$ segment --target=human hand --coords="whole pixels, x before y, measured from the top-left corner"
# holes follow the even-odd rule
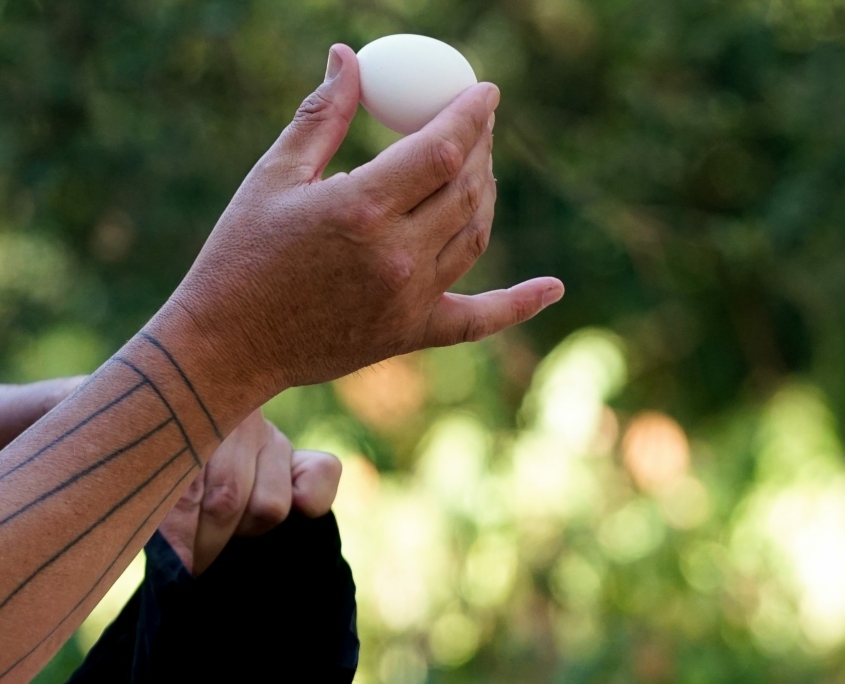
[[[309,517],[318,517],[329,512],[337,491],[342,466],[334,456],[321,452],[293,449],[285,435],[263,418],[260,411],[255,411],[235,429],[219,447],[158,528],[189,571],[196,577],[206,570],[222,551],[233,536],[256,536],[268,531],[286,519],[292,507]]]
[[[0,385],[0,449],[4,448],[18,436],[51,410],[84,381],[85,376],[61,378],[21,385]]]
[[[286,387],[330,380],[391,356],[421,348],[477,340],[529,318],[563,295],[563,285],[555,278],[539,278],[511,288],[472,296],[445,293],[470,268],[488,245],[496,194],[492,171],[492,113],[499,101],[499,90],[486,82],[467,89],[424,129],[395,143],[372,161],[352,171],[322,179],[322,173],[343,140],[359,103],[358,58],[347,45],[333,46],[326,81],[302,104],[294,119],[248,175],[218,223],[191,270],[158,319],[176,316],[192,330],[176,352],[181,359],[196,353],[197,339],[212,356],[215,368],[238,384],[239,397],[260,386],[255,406]]]

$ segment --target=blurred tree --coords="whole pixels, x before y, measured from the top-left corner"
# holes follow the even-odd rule
[[[347,460],[348,495],[338,503],[351,557],[360,579],[365,647],[360,682],[755,682],[840,681],[845,604],[836,592],[844,560],[841,426],[845,413],[845,12],[842,0],[383,0],[272,2],[266,0],[0,1],[0,376],[11,381],[91,370],[152,314],[178,282],[244,175],[322,76],[329,45],[340,40],[356,48],[386,33],[420,32],[454,43],[504,93],[496,125],[497,222],[489,253],[459,288],[477,290],[540,274],[559,275],[568,286],[564,302],[524,328],[480,347],[440,350],[394,361],[328,387],[300,388],[272,401],[267,413],[300,441],[338,450]],[[362,112],[330,170],[348,169],[371,158],[396,138]],[[41,679],[55,682],[78,655],[71,645]]]

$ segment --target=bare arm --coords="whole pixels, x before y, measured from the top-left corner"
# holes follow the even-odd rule
[[[2,560],[0,583],[0,681],[28,681],[69,636],[134,557],[218,445],[223,430],[229,431],[246,416],[247,406],[259,400],[257,395],[239,402],[205,402],[196,386],[208,388],[216,367],[192,351],[196,377],[190,378],[170,350],[181,346],[164,332],[160,338],[143,333],[130,342],[65,402],[0,454],[0,545]]]
[[[141,490],[149,486],[149,494],[137,493],[131,478],[123,478],[116,505],[105,513],[114,513],[137,494],[154,501],[158,495],[164,504],[143,510],[142,524],[126,532],[130,547],[123,543],[115,557],[118,563],[124,554],[131,559],[133,544],[150,536],[141,528],[154,525],[164,511],[167,517],[157,526],[191,573],[198,575],[213,562],[233,536],[254,536],[262,534],[284,520],[292,508],[311,518],[328,513],[337,490],[341,469],[338,459],[326,453],[294,450],[287,438],[255,410],[214,451],[202,472],[190,469],[192,483],[171,509],[168,495],[174,486],[181,491],[181,477],[169,485],[167,468],[149,484],[142,477]],[[59,451],[97,428],[97,421],[108,421],[112,413],[123,418],[124,432],[138,428],[124,419],[141,391],[154,392],[151,379],[140,382],[131,382],[129,389],[103,405],[106,410],[93,416],[92,420],[69,432],[66,428],[45,450],[35,448],[35,459],[18,461],[15,465],[31,469],[29,480],[43,479],[46,497],[36,497],[35,506],[41,505],[39,526],[62,515],[48,500],[70,487],[108,467],[109,457],[127,459],[141,458],[146,445],[130,439],[129,448],[116,455],[109,453],[91,468],[72,474],[67,472],[71,464],[60,463],[62,473],[39,473]],[[85,380],[84,376],[43,381],[26,385],[0,386],[0,433],[14,439],[62,401]],[[95,577],[75,605],[66,612],[68,622],[77,610],[86,616],[88,599],[100,589],[110,586],[109,566]],[[68,554],[84,548],[86,537],[96,538],[96,528],[106,523],[98,519],[90,531],[67,528],[68,541],[61,549]],[[54,627],[45,629],[45,643],[53,637],[61,642],[67,633],[61,619]],[[57,558],[45,568],[39,567],[23,579],[30,582],[43,573],[48,582],[49,565],[60,562]],[[14,483],[13,466],[4,463],[0,472],[0,488],[8,473],[9,484]],[[97,484],[114,479],[114,475],[106,475]],[[42,642],[31,647],[34,656]],[[167,423],[157,433],[175,423]]]
[[[470,87],[422,131],[406,138],[354,172],[321,179],[323,169],[340,144],[359,101],[357,62],[350,48],[335,45],[330,75],[245,180],[180,287],[150,324],[63,403],[0,453],[0,684],[27,681],[59,647],[133,557],[224,438],[253,410],[287,387],[330,380],[385,358],[421,348],[477,340],[531,317],[564,294],[560,281],[546,277],[470,298],[445,291],[470,268],[487,246],[496,194],[490,163],[492,136],[488,123],[499,94],[490,83]]]

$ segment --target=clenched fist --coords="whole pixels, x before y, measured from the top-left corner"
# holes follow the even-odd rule
[[[168,541],[189,571],[196,576],[202,573],[220,554],[233,536],[256,536],[268,531],[285,519],[294,508],[309,517],[317,517],[328,513],[336,495],[342,466],[334,456],[321,452],[293,449],[287,437],[256,411],[240,424],[223,442],[159,527],[159,531]]]

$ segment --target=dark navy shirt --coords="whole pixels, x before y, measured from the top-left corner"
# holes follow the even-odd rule
[[[350,569],[341,554],[340,536],[333,513],[315,520],[293,513],[285,522],[259,538],[234,538],[214,563],[197,579],[190,574],[162,535],[157,532],[146,546],[146,578],[115,621],[107,629],[68,684],[154,684],[206,682],[311,682],[322,684],[350,684],[357,666],[359,645],[356,629],[355,587]]]

